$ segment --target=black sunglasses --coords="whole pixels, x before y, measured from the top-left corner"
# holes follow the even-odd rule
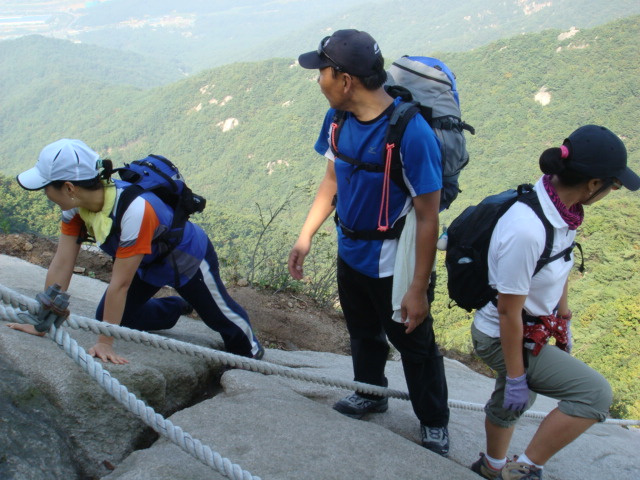
[[[620,190],[623,186],[623,185],[618,179],[614,177],[610,177],[603,180],[602,185],[598,190],[589,197],[589,199],[594,198],[606,191],[610,189],[614,191]]]
[[[333,69],[334,67],[336,71],[340,72],[344,72],[343,66],[342,68],[339,64],[339,63],[334,60],[328,55],[324,49],[324,46],[326,42],[330,39],[330,36],[325,36],[320,42],[318,46],[317,51],[318,55],[322,57],[323,56],[327,58],[328,60],[334,64]]]

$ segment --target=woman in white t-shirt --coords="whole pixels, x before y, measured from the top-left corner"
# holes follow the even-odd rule
[[[612,400],[611,388],[604,377],[571,355],[570,312],[567,296],[567,283],[574,255],[566,255],[546,265],[534,276],[534,270],[545,246],[545,228],[533,210],[522,202],[516,202],[499,220],[493,232],[488,253],[489,283],[498,291],[497,302],[491,302],[476,312],[471,330],[476,353],[497,373],[495,389],[485,408],[485,425],[488,450],[472,465],[471,469],[485,478],[514,479],[541,479],[544,464],[556,453],[597,422],[605,420]],[[540,156],[540,168],[544,174],[534,187],[543,212],[553,228],[554,238],[551,256],[570,248],[584,216],[583,206],[593,204],[623,186],[634,191],[640,189],[640,178],[627,167],[627,154],[623,142],[607,128],[587,124],[573,132],[559,148],[549,148]],[[508,462],[506,454],[517,420],[533,403],[538,393],[558,399],[558,407],[547,415],[523,454]],[[546,344],[552,335],[556,340],[555,345]]]

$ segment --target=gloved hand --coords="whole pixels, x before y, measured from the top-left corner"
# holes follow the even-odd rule
[[[70,313],[68,309],[70,294],[61,291],[61,287],[57,284],[53,284],[48,287],[46,291],[36,295],[36,299],[39,303],[39,309],[37,321],[35,328],[38,332],[45,332],[49,330],[54,323],[57,328],[66,320]]]
[[[513,411],[521,411],[525,409],[529,398],[529,390],[526,378],[526,373],[515,378],[506,377],[506,382],[503,406],[503,408]]]

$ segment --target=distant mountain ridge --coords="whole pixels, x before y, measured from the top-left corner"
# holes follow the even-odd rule
[[[156,0],[152,2],[129,1],[75,2],[59,0],[55,2],[29,2],[23,5],[12,1],[6,7],[13,17],[0,22],[5,38],[31,32],[137,53],[166,63],[168,68],[190,73],[228,63],[262,60],[275,57],[293,57],[302,51],[313,48],[322,37],[339,28],[357,28],[369,31],[385,48],[385,53],[394,57],[407,53],[407,48],[416,48],[426,53],[470,50],[500,39],[523,33],[537,32],[549,28],[567,29],[572,26],[588,28],[640,12],[640,3],[635,0],[556,0],[544,2],[529,0],[463,0],[455,3],[432,0],[315,0],[276,2],[269,0],[210,1],[184,0],[178,4],[170,0]],[[22,27],[18,19],[21,14],[30,16]]]

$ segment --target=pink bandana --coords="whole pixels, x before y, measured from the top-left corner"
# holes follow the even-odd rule
[[[567,208],[565,204],[561,201],[554,187],[551,182],[551,175],[543,175],[543,185],[551,200],[562,218],[567,224],[570,230],[575,230],[580,226],[584,218],[584,212],[582,204],[577,203],[570,208]]]

